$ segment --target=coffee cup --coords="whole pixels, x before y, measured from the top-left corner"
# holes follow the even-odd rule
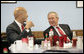
[[[22,48],[22,41],[21,40],[17,40],[14,42],[16,49],[17,50],[21,50]]]

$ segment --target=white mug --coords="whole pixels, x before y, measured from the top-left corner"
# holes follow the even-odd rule
[[[35,49],[38,49],[39,47],[39,45],[37,43],[35,46]]]
[[[21,50],[22,48],[22,40],[16,40],[14,43],[16,47],[16,50]]]
[[[16,53],[16,51],[15,44],[11,44],[11,47],[10,45],[9,49],[12,53]]]
[[[83,47],[83,43],[82,38],[83,37],[79,36],[77,38],[77,48],[82,48]]]

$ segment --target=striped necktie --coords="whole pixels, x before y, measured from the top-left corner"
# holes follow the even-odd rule
[[[22,32],[24,30],[24,26],[22,25],[21,24]]]
[[[65,35],[62,30],[58,27],[56,27],[61,35]]]

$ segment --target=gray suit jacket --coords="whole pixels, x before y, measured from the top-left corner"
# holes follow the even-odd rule
[[[8,26],[6,29],[7,39],[9,43],[10,44],[17,40],[19,40],[23,38],[26,38],[28,36],[32,36],[32,33],[30,28],[28,33],[24,28],[23,32],[22,33],[19,27],[16,23],[15,21],[9,25]],[[25,27],[25,24],[24,25]]]

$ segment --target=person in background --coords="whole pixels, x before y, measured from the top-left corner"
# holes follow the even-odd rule
[[[26,9],[23,7],[16,7],[14,11],[14,16],[15,18],[14,22],[7,26],[6,30],[7,38],[9,45],[13,43],[15,42],[13,41],[19,40],[23,38],[27,38],[25,37],[29,36],[33,35],[30,28],[35,25],[31,22],[33,21],[28,21],[27,18],[28,20],[28,15]],[[26,24],[23,23],[26,22]]]
[[[46,29],[43,33],[44,34],[44,38],[47,38],[45,37],[47,32],[49,38],[49,33],[50,29],[52,29],[54,33],[54,35],[59,36],[67,35],[68,39],[71,40],[72,40],[72,32],[69,26],[70,25],[64,24],[58,24],[59,18],[58,14],[57,13],[52,11],[53,12],[49,12],[48,15],[48,19],[50,26],[50,27]]]

